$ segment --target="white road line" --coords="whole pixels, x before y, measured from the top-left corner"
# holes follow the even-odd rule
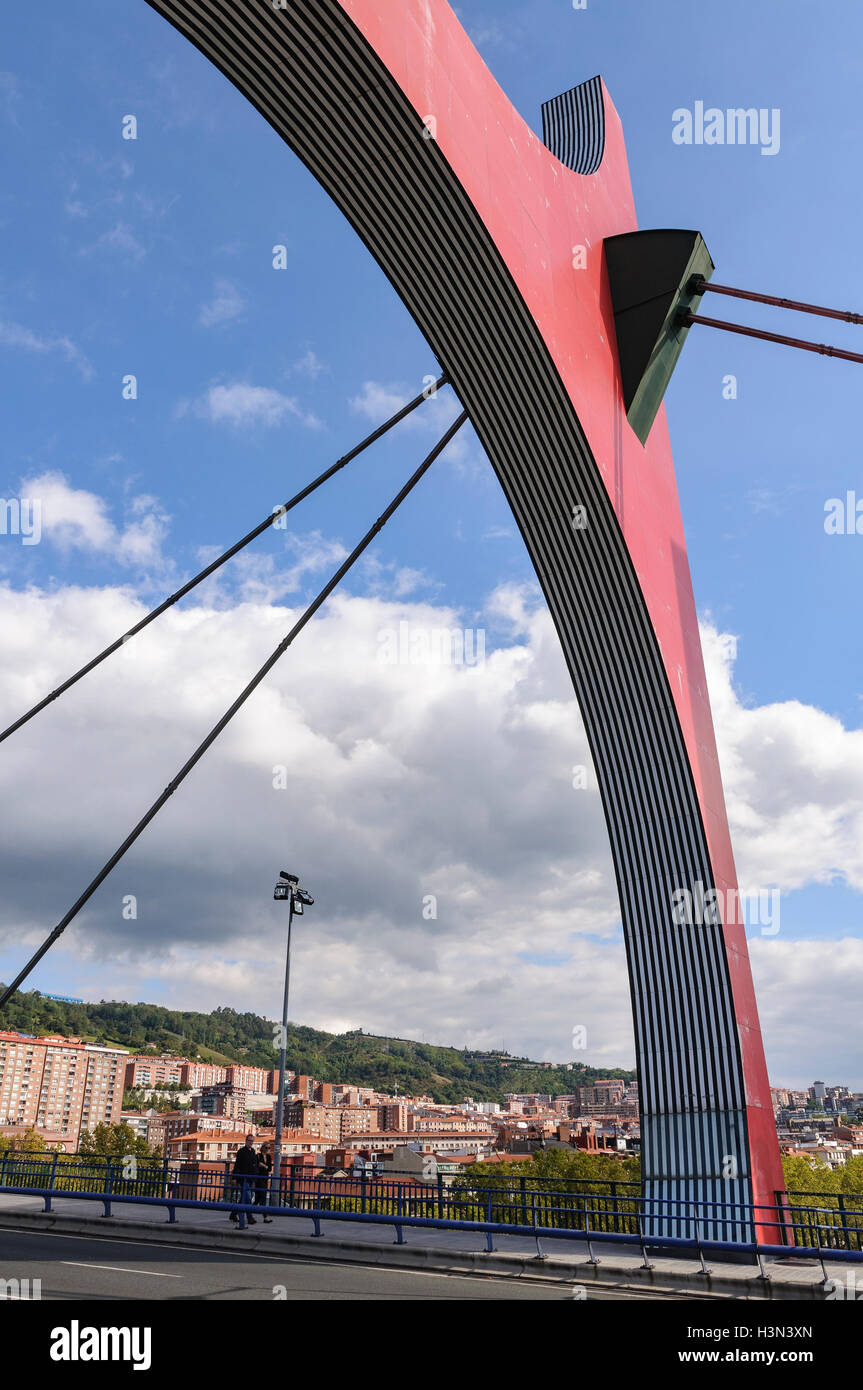
[[[54,1229],[41,1231],[3,1224],[0,1211],[0,1229],[14,1235],[38,1236],[44,1239],[62,1239],[81,1242],[91,1240],[112,1244],[132,1244],[162,1251],[168,1249],[206,1253],[215,1259],[224,1254],[226,1260],[257,1260],[269,1263],[297,1264],[329,1268],[370,1269],[384,1273],[443,1279],[459,1278],[484,1280],[489,1277],[505,1282],[517,1281],[521,1276],[504,1274],[489,1276],[483,1273],[475,1274],[465,1270],[437,1271],[394,1266],[389,1267],[372,1262],[345,1260],[302,1252],[253,1252],[240,1247],[235,1251],[224,1251],[220,1248],[196,1243],[190,1238],[188,1242],[152,1242],[142,1238],[60,1232]],[[116,1268],[112,1267],[93,1266],[90,1262],[81,1262],[80,1267]],[[557,1286],[558,1280],[547,1281],[550,1286]],[[369,1249],[381,1248],[369,1242]],[[472,1253],[456,1250],[449,1253]],[[71,1265],[78,1262],[58,1262]],[[545,1283],[537,1278],[536,1283]],[[136,1273],[148,1271],[127,1271]]]
[[[59,1261],[64,1265],[74,1267],[91,1268],[105,1270],[112,1272],[124,1272],[137,1275],[148,1275],[152,1277],[164,1277],[183,1278],[184,1276],[176,1274],[157,1272],[140,1269],[131,1269],[123,1267],[105,1266],[88,1262],[81,1262]]]

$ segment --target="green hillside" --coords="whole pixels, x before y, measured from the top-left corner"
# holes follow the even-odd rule
[[[476,1100],[499,1101],[506,1092],[537,1092],[554,1095],[571,1092],[575,1086],[610,1077],[634,1078],[634,1072],[594,1068],[580,1063],[548,1070],[526,1058],[513,1058],[505,1053],[462,1050],[403,1039],[372,1036],[361,1031],[337,1035],[290,1024],[287,1042],[288,1067],[323,1081],[338,1081],[408,1094],[429,1094],[439,1103],[455,1103],[470,1095]],[[273,1042],[276,1025],[260,1016],[222,1006],[211,1013],[180,1012],[149,1004],[106,1001],[77,1005],[51,1000],[35,991],[17,994],[2,1011],[0,1028],[33,1035],[59,1033],[142,1052],[150,1044],[160,1051],[226,1064],[234,1061],[272,1069],[279,1061]]]

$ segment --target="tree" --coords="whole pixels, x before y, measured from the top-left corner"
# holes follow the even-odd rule
[[[129,1124],[125,1121],[118,1125],[98,1124],[93,1131],[82,1131],[79,1142],[79,1151],[82,1155],[105,1157],[124,1157],[130,1155],[144,1158],[153,1156],[149,1146],[144,1138],[137,1136]]]
[[[50,1151],[43,1138],[32,1126],[22,1136],[0,1136],[0,1153],[10,1152],[19,1153],[42,1154]]]

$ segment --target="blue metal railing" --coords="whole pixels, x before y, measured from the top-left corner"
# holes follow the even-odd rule
[[[104,1216],[110,1216],[115,1203],[165,1208],[173,1224],[180,1209],[202,1209],[234,1213],[242,1230],[251,1217],[307,1218],[319,1237],[322,1220],[393,1225],[398,1243],[403,1243],[405,1228],[433,1228],[484,1232],[491,1251],[495,1234],[585,1242],[592,1262],[594,1244],[638,1246],[647,1265],[649,1253],[694,1251],[704,1264],[704,1253],[725,1251],[750,1252],[754,1256],[788,1254],[790,1246],[822,1259],[863,1260],[863,1200],[844,1197],[836,1208],[824,1207],[824,1194],[796,1193],[772,1206],[643,1198],[636,1184],[615,1184],[616,1191],[588,1192],[586,1182],[518,1178],[508,1184],[471,1187],[466,1177],[447,1187],[441,1177],[428,1182],[409,1177],[334,1176],[294,1167],[283,1174],[279,1193],[266,1178],[234,1178],[227,1163],[221,1170],[181,1169],[155,1160],[114,1160],[81,1156],[5,1154],[0,1157],[0,1193],[41,1197],[48,1212],[57,1198],[74,1198],[102,1203]],[[752,1239],[740,1239],[741,1229],[752,1233]]]

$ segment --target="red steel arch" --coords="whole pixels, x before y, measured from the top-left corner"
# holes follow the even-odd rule
[[[466,406],[513,509],[550,606],[579,698],[599,777],[619,886],[631,981],[641,1092],[646,1191],[665,1199],[773,1203],[784,1186],[744,929],[737,921],[682,929],[671,921],[671,892],[701,882],[726,894],[737,885],[664,406],[643,446],[626,419],[603,242],[637,228],[621,123],[600,80],[571,107],[586,128],[565,131],[576,155],[567,168],[522,119],[484,64],[446,0],[147,0],[225,73],[302,158],[355,227],[402,296]],[[590,524],[579,536],[571,525],[572,505],[585,505]]]

